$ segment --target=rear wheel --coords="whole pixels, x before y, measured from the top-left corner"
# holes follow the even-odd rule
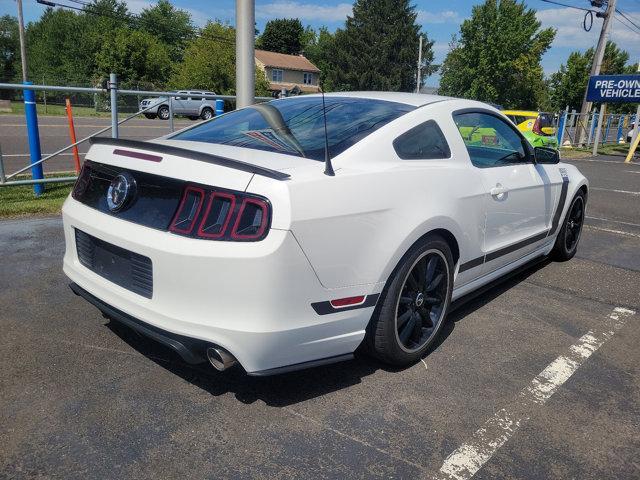
[[[163,105],[159,107],[157,115],[162,120],[168,120],[170,115],[170,112],[168,106],[164,105]]]
[[[568,210],[562,227],[556,239],[552,254],[555,259],[561,261],[565,261],[570,259],[575,255],[580,237],[585,215],[585,195],[581,190],[574,198]]]
[[[201,113],[201,117],[203,120],[207,120],[212,118],[213,116],[213,111],[211,108],[207,107],[203,108],[203,109]]]
[[[433,236],[426,239],[407,253],[395,271],[390,282],[386,287],[367,333],[369,346],[375,356],[384,362],[399,366],[413,363],[419,360],[436,339],[445,319],[450,303],[453,284],[453,261],[451,251],[448,245],[441,237]]]

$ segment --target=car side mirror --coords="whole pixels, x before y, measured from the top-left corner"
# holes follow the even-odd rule
[[[534,154],[536,163],[543,164],[556,164],[560,162],[560,155],[558,150],[552,148],[544,147],[534,147]]]

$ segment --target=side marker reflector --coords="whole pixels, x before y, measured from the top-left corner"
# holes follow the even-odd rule
[[[365,297],[363,294],[362,296],[346,297],[346,298],[331,300],[330,302],[331,306],[335,308],[339,308],[348,306],[352,306],[364,303]]]

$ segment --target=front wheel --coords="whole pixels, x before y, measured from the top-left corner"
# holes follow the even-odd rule
[[[568,210],[562,227],[557,237],[552,252],[552,256],[559,261],[566,261],[570,259],[575,255],[580,237],[585,215],[585,195],[581,190],[575,196]]]
[[[398,366],[409,365],[419,360],[436,339],[445,319],[450,303],[453,286],[453,261],[450,247],[441,237],[432,235],[413,248],[404,256],[385,289],[367,332],[369,348],[375,356],[384,362]]]

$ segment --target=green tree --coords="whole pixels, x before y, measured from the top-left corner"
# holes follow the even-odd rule
[[[298,55],[302,50],[302,43],[304,32],[303,27],[299,19],[275,19],[267,22],[264,31],[258,40],[258,44],[259,48],[269,51],[287,54]]]
[[[181,61],[184,50],[189,41],[195,37],[196,31],[191,19],[191,15],[186,11],[175,8],[168,0],[160,0],[153,6],[142,10],[138,23],[138,27],[154,36],[165,44],[166,44],[172,61]]]
[[[175,67],[169,83],[172,88],[179,89],[199,89],[212,90],[219,94],[235,95],[235,29],[228,25],[210,22],[203,29],[200,36],[191,42],[185,51],[184,60]],[[269,95],[269,84],[262,70],[256,69],[255,87],[257,95]]]
[[[554,28],[540,29],[541,24],[536,18],[535,10],[527,8],[524,3],[512,0],[487,0],[482,5],[473,6],[471,18],[464,21],[461,26],[459,37],[454,37],[450,50],[441,68],[442,74],[439,92],[443,94],[493,102],[512,108],[536,108],[544,95],[543,69],[540,64],[541,57],[550,47],[555,35]]]
[[[5,15],[0,18],[0,80],[4,82],[11,82],[17,77],[20,70],[20,54],[18,32],[18,23],[16,18],[9,15]]]
[[[139,82],[151,84],[157,88],[164,85],[170,74],[171,64],[166,46],[151,34],[143,31],[121,28],[112,34],[103,44],[96,56],[96,73],[101,77],[106,77],[112,72],[118,75],[120,82],[132,84]]]
[[[305,56],[321,70],[320,77],[320,83],[325,91],[330,91],[335,89],[331,79],[335,76],[330,74],[333,68],[333,64],[335,44],[335,37],[327,28],[323,26],[316,32],[309,26],[305,31],[305,42],[303,45],[303,52]]]
[[[38,82],[46,81],[47,83],[83,85],[92,78],[95,65],[95,51],[88,45],[84,22],[82,16],[67,10],[48,8],[38,21],[29,23],[26,32],[26,38],[28,57],[28,77]]]
[[[579,110],[581,106],[594,58],[594,49],[590,48],[583,53],[575,51],[570,53],[566,63],[561,65],[558,71],[551,75],[549,84],[550,94],[550,104],[553,109],[562,110],[568,105],[570,110],[574,109]],[[601,67],[601,74],[617,74],[626,73],[627,68],[625,66],[630,54],[620,49],[613,41],[607,41]]]
[[[416,21],[417,12],[409,0],[356,0],[352,16],[347,17],[345,28],[337,30],[333,42],[333,51],[331,57],[326,59],[330,67],[325,73],[326,82],[338,90],[374,90],[411,91],[415,89],[417,52],[419,42],[420,28]],[[425,67],[425,74],[429,72],[433,56],[432,47],[434,43],[427,38],[423,45],[423,56]]]

